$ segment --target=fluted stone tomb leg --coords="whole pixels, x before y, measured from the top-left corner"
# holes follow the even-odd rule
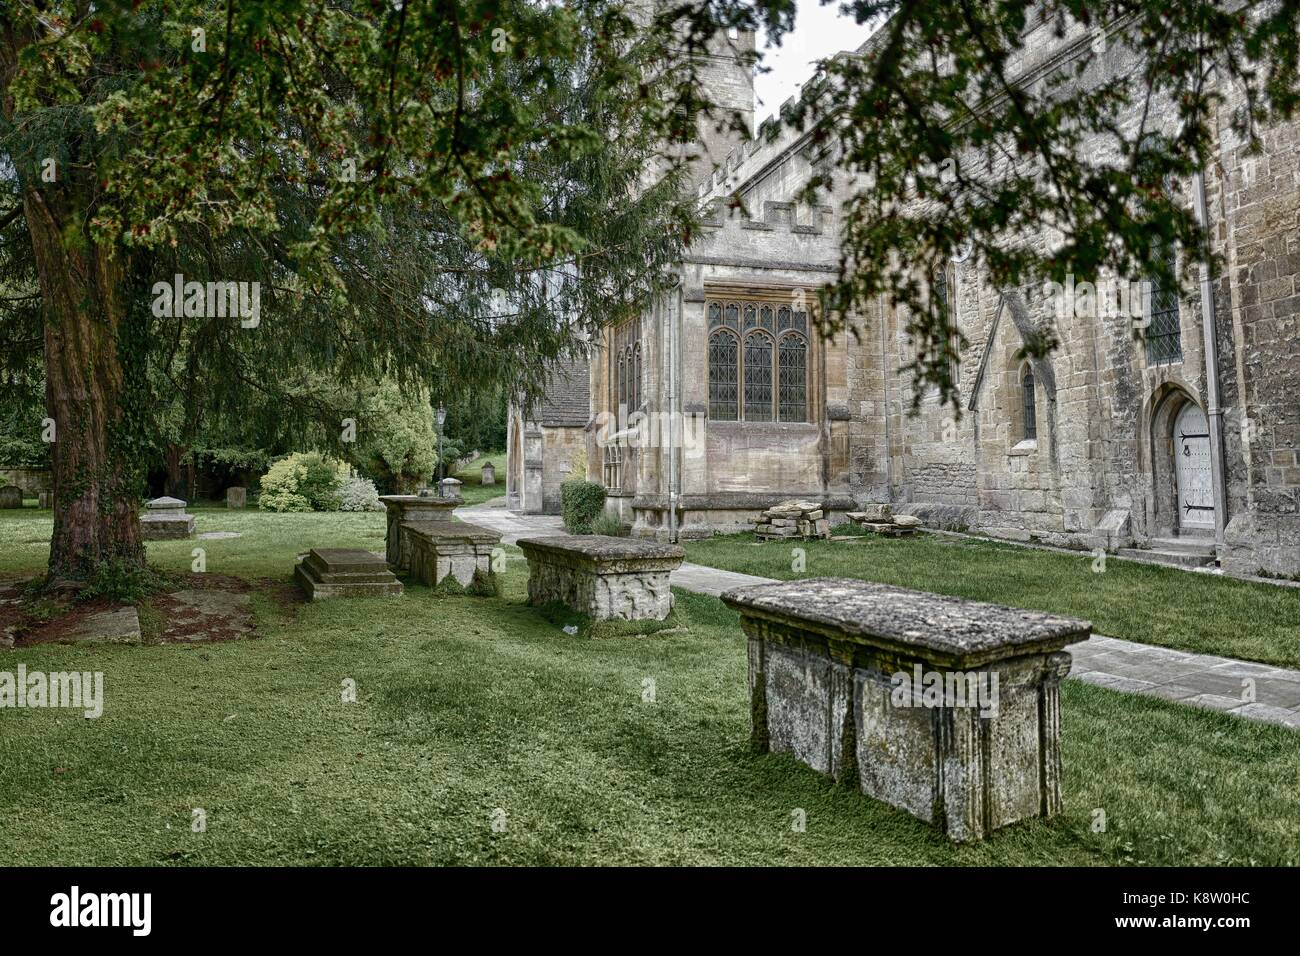
[[[1059,814],[1061,807],[1059,684],[1071,665],[1064,646],[1089,638],[1088,622],[849,579],[826,578],[738,588],[723,594],[721,599],[739,612],[748,643],[752,741],[759,750],[789,753],[801,762],[937,826],[956,842],[979,841],[998,828],[1025,818]]]

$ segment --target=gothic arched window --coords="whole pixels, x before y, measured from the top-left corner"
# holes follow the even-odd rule
[[[632,348],[631,365],[631,374],[632,378],[630,388],[632,395],[631,408],[640,409],[642,402],[642,377],[641,344],[638,340]]]
[[[1036,440],[1036,403],[1035,378],[1031,367],[1026,366],[1022,374],[1021,385],[1023,409],[1023,440]]]
[[[709,379],[710,417],[716,420],[763,422],[808,422],[808,362],[807,313],[794,313],[789,306],[756,301],[725,302],[709,301],[705,309],[709,325]]]
[[[781,336],[778,348],[778,384],[779,420],[783,422],[804,422],[807,418],[806,374],[807,364],[807,344],[803,336],[793,332],[788,332]]]
[[[773,343],[771,337],[764,332],[755,330],[747,334],[745,342],[743,372],[744,378],[744,418],[748,421],[771,421],[773,417]]]
[[[738,399],[739,343],[737,335],[728,329],[715,329],[709,336],[709,415],[711,419],[723,421],[736,421],[739,417]]]

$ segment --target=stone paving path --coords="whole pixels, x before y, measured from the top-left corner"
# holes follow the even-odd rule
[[[1194,654],[1095,634],[1090,640],[1067,647],[1074,657],[1070,678],[1121,691],[1151,696],[1300,729],[1300,671],[1211,655]],[[555,516],[514,514],[502,508],[475,507],[456,510],[466,520],[502,531],[504,543],[513,544],[521,535],[562,533],[562,522]],[[672,585],[716,597],[729,588],[774,582],[770,579],[685,562],[671,577]]]

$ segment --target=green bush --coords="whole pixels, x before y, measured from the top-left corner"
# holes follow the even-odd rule
[[[156,569],[148,566],[141,566],[123,559],[110,557],[103,560],[94,566],[86,588],[78,595],[81,600],[100,598],[122,603],[137,604],[162,586],[162,577]]]
[[[622,524],[616,516],[602,512],[592,523],[592,533],[597,535],[614,536],[624,536],[625,532]]]
[[[273,463],[260,481],[261,494],[258,499],[258,507],[264,510],[289,512],[338,510],[340,506],[339,489],[348,474],[348,467],[317,452],[292,454]]]
[[[561,487],[563,521],[566,531],[572,534],[593,534],[592,524],[603,512],[606,496],[606,489],[598,483],[575,479],[564,482]]]

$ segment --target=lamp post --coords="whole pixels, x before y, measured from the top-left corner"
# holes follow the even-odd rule
[[[443,455],[443,427],[446,417],[446,408],[440,405],[436,411],[436,419],[438,430],[438,467],[444,477],[446,473]]]

